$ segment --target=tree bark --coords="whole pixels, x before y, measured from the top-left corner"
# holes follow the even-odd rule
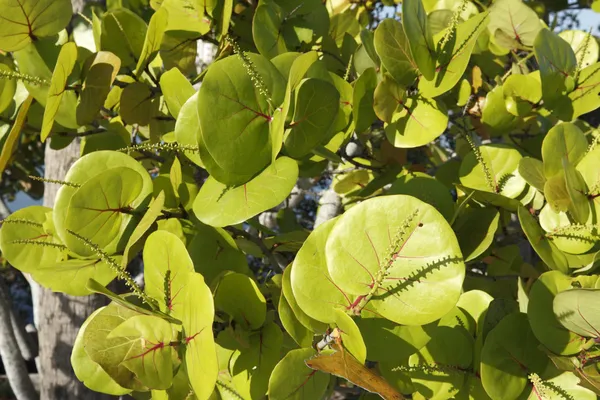
[[[40,288],[38,302],[36,306],[39,336],[40,366],[40,399],[47,399],[76,400],[83,399],[90,400],[113,399],[114,397],[94,392],[88,389],[77,379],[71,366],[70,359],[73,344],[80,327],[87,317],[96,309],[108,303],[106,299],[98,295],[94,295],[83,297],[74,297]],[[78,138],[62,150],[56,151],[47,146],[45,154],[45,177],[52,179],[64,179],[69,168],[79,156],[80,148]],[[54,184],[46,184],[44,195],[44,205],[49,207],[53,206],[58,187]]]
[[[11,389],[18,400],[36,400],[38,397],[28,372],[27,367],[23,358],[14,334],[11,318],[11,306],[7,299],[10,296],[7,292],[7,288],[4,282],[0,282],[0,353],[6,372]]]

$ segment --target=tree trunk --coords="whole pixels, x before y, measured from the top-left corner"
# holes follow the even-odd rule
[[[9,297],[8,290],[4,283],[0,281],[0,353],[6,372],[10,386],[15,396],[19,400],[36,400],[38,396],[35,390],[14,334],[13,327],[11,320],[11,305],[7,300]]]
[[[80,400],[111,399],[115,397],[100,394],[89,390],[77,379],[71,366],[70,359],[73,344],[80,327],[87,317],[96,309],[107,304],[107,299],[98,295],[94,295],[83,297],[75,297],[53,292],[40,287],[38,301],[36,305],[39,335],[40,369],[40,399]],[[53,179],[64,179],[69,168],[79,156],[80,147],[78,138],[67,147],[59,151],[52,150],[47,145],[45,156],[45,177]],[[44,205],[49,207],[53,206],[58,186],[54,184],[46,184],[44,195]]]

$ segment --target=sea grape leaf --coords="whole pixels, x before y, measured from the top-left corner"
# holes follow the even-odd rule
[[[597,62],[600,54],[600,47],[598,43],[590,33],[580,30],[564,30],[559,33],[559,36],[569,44],[575,53],[578,65],[583,69]]]
[[[114,53],[121,61],[122,67],[127,67],[134,68],[140,58],[141,53],[144,46],[146,33],[148,28],[143,19],[128,9],[124,8],[118,8],[105,13],[102,17],[100,49]]]
[[[461,250],[465,258],[465,263],[478,257],[490,247],[494,239],[495,234],[499,226],[500,214],[497,209],[489,208],[467,207],[463,212],[462,211],[452,225],[458,239]]]
[[[257,48],[261,54],[270,59],[280,54],[287,52],[287,48],[284,37],[282,33],[284,21],[284,12],[280,6],[273,0],[268,2],[261,2],[255,11],[252,26],[252,35]]]
[[[174,338],[172,326],[163,319],[153,316],[139,315],[126,319],[109,333],[106,339],[121,339],[120,343],[112,348],[113,356],[122,354],[122,360],[120,364],[132,371],[142,384],[153,389],[167,389],[172,385],[173,375],[173,367],[172,356],[173,348],[170,344]]]
[[[62,97],[66,89],[67,80],[71,74],[77,61],[77,45],[73,42],[68,42],[63,45],[59,54],[53,74],[48,92],[46,104],[44,111],[44,115],[40,137],[43,142],[50,134],[54,121],[56,115],[60,106]]]
[[[544,174],[546,178],[550,178],[563,172],[563,166],[562,159],[565,158],[571,163],[576,166],[585,154],[587,150],[588,143],[582,131],[575,124],[569,123],[560,123],[552,128],[547,134],[542,143],[542,147],[541,151],[544,164]]]
[[[541,84],[538,72],[534,72],[526,75],[520,74],[511,74],[502,85],[502,90],[505,97],[517,97],[526,101],[532,104],[538,103],[542,97]]]
[[[583,224],[587,222],[590,215],[590,203],[587,195],[588,189],[584,180],[581,174],[574,166],[574,165],[565,158],[562,158],[562,162],[564,170],[565,184],[570,200],[569,212],[576,222]]]
[[[421,0],[406,0],[402,2],[402,22],[408,41],[413,59],[418,67],[419,72],[423,75],[425,79],[432,80],[435,75],[435,48],[433,42],[433,37],[428,25],[426,13]]]
[[[189,146],[198,146],[198,139],[200,135],[200,125],[198,115],[197,103],[198,93],[196,92],[181,106],[175,125],[175,129],[174,131],[176,140],[179,144]],[[197,151],[193,151],[183,150],[181,153],[185,155],[188,159],[200,167],[205,167]]]
[[[273,370],[281,358],[280,354],[283,340],[283,336],[279,327],[274,322],[269,322],[264,325],[261,330],[250,335],[248,339],[248,347],[243,347],[235,351],[231,358],[229,367],[232,377],[232,381],[239,390],[243,398],[253,399],[258,398],[262,398],[268,390],[269,380]]]
[[[182,300],[179,296],[184,287],[188,282],[190,272],[194,272],[194,266],[188,254],[184,244],[176,235],[163,230],[159,230],[152,233],[145,242],[143,253],[145,290],[148,295],[158,301],[163,312],[170,313],[177,318],[181,319],[183,306]]]
[[[212,327],[214,316],[214,307],[212,294],[201,275],[197,273],[189,273],[188,281],[180,293],[182,300],[182,321],[185,345],[184,360],[188,378],[197,400],[208,400],[211,396],[215,386],[219,369]]]
[[[287,334],[297,343],[300,348],[311,348],[315,334],[312,332],[302,324],[300,322],[296,316],[285,296],[281,295],[279,298],[277,310],[280,321]]]
[[[564,273],[568,273],[568,264],[565,255],[548,239],[535,219],[524,207],[520,206],[518,212],[519,221],[524,232],[535,251],[550,269],[560,271]]]
[[[119,246],[120,238],[132,217],[126,211],[135,209],[144,197],[143,191],[143,178],[138,172],[126,167],[115,167],[107,170],[91,178],[75,191],[71,199],[65,218],[65,229],[72,231],[88,240],[109,253],[114,253]],[[93,255],[94,251],[88,245],[72,235],[68,235],[65,241],[70,250],[83,256]]]
[[[196,66],[195,62],[198,52],[197,43],[194,39],[198,37],[194,32],[179,30],[165,32],[159,52],[160,57],[166,70],[177,68],[186,76],[190,76],[196,73]],[[173,21],[172,16],[168,20]]]
[[[579,73],[577,83],[574,90],[569,94],[569,98],[572,102],[573,113],[570,117],[573,119],[577,118],[582,115],[592,111],[600,107],[600,61],[585,68]]]
[[[262,170],[272,161],[272,146],[270,132],[270,124],[281,112],[276,109],[284,103],[285,87],[285,80],[272,63],[262,56],[248,53],[247,57],[253,63],[252,72],[260,77],[262,89],[257,88],[242,60],[237,56],[228,57],[212,64],[203,80],[198,99],[198,110],[200,122],[200,144],[210,155],[211,159],[206,159],[201,155],[208,171],[220,182],[227,185],[240,185],[245,183]]]
[[[44,243],[60,245],[61,241],[48,226],[48,220],[52,220],[52,209],[41,206],[30,206],[15,211],[3,221],[0,231],[0,247],[2,251],[2,256],[14,267],[23,272],[32,272],[41,266],[55,263],[63,259],[63,249],[57,247],[19,243],[19,241],[26,240],[40,241]]]
[[[125,124],[138,124],[142,126],[146,126],[150,124],[152,118],[158,110],[158,103],[156,100],[151,88],[148,84],[140,82],[134,82],[126,86],[123,90],[120,99],[120,114]]]
[[[206,180],[199,192],[194,202],[194,213],[199,220],[208,225],[219,227],[240,223],[262,212],[278,205],[288,196],[296,182],[298,175],[298,165],[296,161],[286,157],[281,157],[250,181],[239,186],[231,188],[211,177]]]
[[[92,318],[88,320],[88,325],[84,332],[82,340],[85,351],[92,361],[99,365],[117,384],[124,388],[138,390],[145,388],[135,377],[134,373],[121,364],[124,359],[124,354],[112,350],[128,340],[125,338],[109,338],[108,336],[113,329],[130,318],[141,315],[138,312],[115,303],[111,303],[103,308]]]
[[[29,95],[20,106],[16,116],[15,121],[4,141],[0,155],[0,175],[4,172],[17,148],[19,138],[22,130],[25,124],[28,112],[33,101],[33,97]],[[0,92],[7,88],[0,86],[0,87]],[[4,64],[0,64],[1,67]],[[12,95],[11,100],[12,102]]]
[[[494,89],[487,93],[484,106],[483,107],[481,120],[486,128],[488,128],[490,135],[499,136],[513,130],[519,121],[519,113],[527,114],[527,110],[518,109],[523,103],[527,109],[532,107],[524,102],[519,102],[513,97],[505,97],[502,86],[496,86]]]
[[[307,79],[301,83],[296,92],[296,96],[294,106],[294,115],[289,129],[284,138],[284,148],[287,154],[294,158],[300,158],[309,153],[311,149],[324,141],[337,115],[337,112],[340,106],[340,96],[335,86],[318,79]]]
[[[167,9],[161,7],[151,17],[145,37],[144,44],[136,65],[136,77],[139,79],[146,68],[160,49],[160,46],[166,29],[168,24],[169,16]]]
[[[14,58],[19,67],[20,73],[40,78],[46,82],[50,82],[52,78],[53,73],[61,47],[57,45],[55,37],[50,37],[37,40],[29,44],[24,48],[13,53]],[[79,127],[76,120],[74,111],[77,103],[77,97],[74,91],[65,91],[62,96],[61,103],[55,115],[56,122],[65,127],[74,129]],[[28,91],[40,105],[45,106],[48,98],[49,89],[49,85],[40,85],[34,82],[23,82],[23,84]]]
[[[196,93],[190,82],[185,77],[177,68],[173,68],[162,74],[160,78],[160,86],[167,105],[172,116],[177,119],[184,104]],[[197,113],[197,109],[192,110],[190,106],[189,114]],[[193,144],[197,145],[197,142]],[[196,118],[196,123],[198,123]]]
[[[99,259],[70,259],[59,262],[46,264],[40,264],[32,273],[34,280],[46,288],[50,289],[55,292],[61,292],[73,296],[84,296],[92,293],[86,286],[89,279],[92,278],[102,285],[106,286],[117,276],[117,272],[113,269],[105,262]],[[114,258],[119,261],[120,255]]]
[[[572,90],[573,80],[571,75],[577,67],[577,60],[575,54],[568,43],[559,36],[548,29],[541,29],[536,37],[534,44],[534,50],[536,58],[538,62],[542,85],[543,98],[547,108],[563,107],[567,104],[562,100],[564,95]]]
[[[509,398],[516,399],[519,395],[528,394],[531,390],[531,386],[528,386],[528,374],[533,373],[543,376],[550,367],[550,360],[539,347],[539,343],[532,332],[526,315],[521,313],[512,313],[502,319],[498,325],[487,335],[482,351],[481,367],[480,374],[484,389],[493,400]]]
[[[220,273],[227,270],[232,271],[251,276],[251,272],[248,266],[244,253],[238,249],[238,247],[233,239],[227,232],[222,229],[209,226],[198,222],[195,226],[195,234],[187,246],[187,250],[193,262],[195,270],[202,275],[207,283],[211,284]]]
[[[335,218],[324,223],[313,230],[295,257],[290,278],[293,295],[301,309],[309,316],[316,320],[328,323],[333,323],[337,320],[336,308],[348,309],[355,298],[341,290],[332,280],[328,270],[325,255],[325,245],[328,237],[334,225],[340,218]]]
[[[4,112],[10,105],[16,92],[17,86],[16,80],[10,79],[2,79],[0,82],[0,112]],[[14,72],[11,67],[5,63],[0,62],[0,74],[7,74],[11,72]]]
[[[559,171],[558,174],[548,178],[544,186],[544,195],[548,204],[550,205],[553,211],[557,213],[562,212],[566,212],[571,206],[571,201],[568,190],[566,186],[566,181],[564,171]]]
[[[592,400],[597,399],[597,395],[591,390],[582,386],[584,380],[579,378],[572,372],[564,372],[559,375],[551,378],[544,381],[547,386],[553,385],[554,387],[559,388],[556,392],[553,390],[549,390],[548,396],[549,400],[559,400],[567,397],[575,399],[588,400]],[[534,400],[539,399],[538,395],[532,391],[527,400]]]
[[[518,175],[518,169],[519,163],[522,157],[518,150],[509,145],[503,144],[491,144],[479,146],[479,151],[491,175],[493,188],[490,186],[483,166],[478,160],[473,150],[464,157],[459,170],[460,181],[464,186],[483,191],[499,193],[509,198],[515,198],[519,196],[525,188],[526,184],[525,180]]]
[[[133,257],[135,248],[138,243],[156,221],[156,220],[162,213],[163,205],[164,207],[165,196],[162,190],[150,203],[146,212],[139,222],[130,236],[123,252],[123,257],[121,267],[125,269]]]
[[[436,97],[450,90],[458,83],[464,72],[469,62],[478,37],[485,28],[488,22],[488,13],[484,12],[476,15],[458,25],[450,40],[449,39],[442,49],[441,42],[446,33],[446,30],[439,33],[433,38],[436,44],[437,54],[436,72],[433,80],[421,79],[418,87],[421,94],[427,98],[431,98]]]
[[[518,168],[519,174],[528,184],[534,187],[537,191],[543,192],[546,180],[544,173],[544,167],[543,162],[537,159],[530,157],[525,157],[520,159]]]
[[[598,309],[598,300],[600,297],[600,289],[571,289],[560,292],[554,297],[553,304],[553,310],[557,320],[569,331],[581,336],[586,337],[596,338],[600,337],[600,323]]]
[[[368,129],[377,118],[377,116],[373,108],[374,98],[374,92],[377,86],[377,75],[374,68],[368,68],[354,83],[354,88],[352,100],[352,113],[356,132],[361,133]]]
[[[364,389],[372,393],[379,394],[382,398],[392,400],[399,400],[404,398],[399,392],[382,377],[370,369],[366,367],[341,347],[335,345],[336,351],[332,354],[321,354],[306,361],[306,364],[309,368],[331,374],[343,378]]]
[[[366,360],[367,349],[359,328],[353,318],[340,309],[335,309],[334,312],[336,316],[335,326],[340,330],[340,337],[343,343],[344,350],[349,352],[358,362],[364,364]]]
[[[399,325],[391,321],[385,319],[375,314],[366,312],[356,321],[367,348],[367,359],[371,361],[386,362],[392,363],[396,366],[401,362],[407,361],[410,356],[427,344],[436,328],[437,322],[421,326],[417,325],[413,326]],[[394,352],[390,352],[390,347],[394,347]]]
[[[305,400],[322,398],[327,390],[329,384],[331,380],[330,376],[319,371],[312,370],[306,366],[305,361],[315,355],[315,351],[311,348],[302,348],[289,351],[275,367],[269,380],[269,398],[275,400]]]
[[[318,54],[313,51],[302,54],[294,53],[284,53],[282,56],[271,60],[284,77],[288,78],[281,114],[276,114],[271,126],[270,131],[272,150],[272,162],[275,162],[277,156],[283,145],[285,126],[286,121],[292,102],[292,95],[299,85],[309,69],[318,60]]]
[[[378,118],[387,123],[391,123],[394,114],[404,103],[407,89],[400,85],[388,74],[384,74],[383,79],[378,84],[373,95],[373,109]]]
[[[73,350],[71,354],[70,361],[76,376],[88,388],[95,391],[112,395],[117,396],[130,393],[131,389],[124,388],[114,381],[108,373],[103,370],[101,366],[92,360],[85,350],[83,342],[87,327],[92,320],[107,307],[101,307],[90,315],[79,329],[77,336],[73,345]]]
[[[389,194],[401,194],[413,196],[424,202],[429,204],[435,208],[450,222],[454,214],[455,205],[450,192],[447,187],[443,185],[440,181],[425,173],[419,172],[409,172],[395,180],[387,192]]]
[[[428,99],[420,96],[408,97],[405,101],[400,103],[399,110],[392,117],[391,123],[386,126],[385,130],[387,138],[395,147],[406,148],[420,147],[432,141],[441,135],[446,129],[448,125],[448,114],[444,103],[435,99]]]
[[[593,248],[597,241],[597,237],[594,236],[591,229],[582,229],[577,226],[572,224],[572,218],[569,217],[566,212],[556,212],[552,209],[551,205],[547,203],[541,210],[539,214],[539,221],[542,229],[547,232],[546,236],[550,238],[552,242],[559,250],[571,254],[582,254],[586,253]]]
[[[409,372],[411,379],[416,389],[420,394],[429,399],[443,400],[453,398],[464,384],[466,376],[460,369],[468,369],[472,362],[472,355],[473,339],[465,335],[462,327],[451,328],[446,326],[438,326],[434,332],[429,342],[409,358],[409,366],[415,368],[422,364],[430,366],[451,367],[446,371],[435,371],[417,370]]]
[[[325,332],[327,328],[327,324],[316,320],[307,315],[299,306],[294,295],[291,283],[291,276],[293,269],[293,264],[285,268],[282,278],[282,292],[294,314],[300,323],[312,332],[319,333]]]
[[[490,9],[490,21],[488,25],[488,29],[493,36],[497,44],[508,49],[528,47],[533,46],[535,38],[543,26],[536,12],[520,0],[500,0],[493,3],[493,5]]]
[[[95,54],[88,71],[83,85],[83,89],[80,96],[80,101],[77,107],[76,112],[77,124],[84,125],[91,123],[96,118],[106,99],[110,91],[111,86],[117,75],[121,66],[121,60],[115,55],[106,51],[101,51]]]
[[[266,301],[253,279],[247,275],[231,272],[224,275],[217,284],[214,293],[215,308],[223,311],[231,316],[240,325],[248,329],[257,329],[261,327],[265,321],[266,315]]]
[[[0,3],[0,8],[3,14],[1,18],[2,22],[0,26],[0,37],[1,41],[0,50],[6,52],[10,52],[20,50],[37,38],[52,36],[58,33],[65,28],[71,19],[73,13],[70,0],[2,0]]]
[[[407,325],[424,324],[434,321],[449,311],[458,300],[465,272],[462,256],[458,243],[451,228],[441,214],[431,206],[413,197],[404,195],[392,195],[367,200],[344,213],[334,227],[327,241],[325,251],[328,269],[332,279],[341,291],[365,297],[372,293],[373,299],[364,307],[368,312],[370,307],[385,318]],[[392,216],[386,213],[390,209],[400,209],[405,212]],[[423,296],[428,298],[427,302],[422,301]],[[383,278],[375,278],[383,273]],[[431,241],[435,237],[435,246]]]
[[[571,332],[561,324],[553,310],[553,302],[558,294],[567,290],[571,289],[571,279],[559,271],[548,271],[541,275],[533,285],[529,294],[529,300],[527,309],[527,313],[531,328],[537,339],[545,346],[556,354],[565,355],[575,354],[588,347],[587,340],[583,337]]]
[[[215,1],[198,1],[190,2],[183,0],[162,0],[151,3],[157,3],[154,9],[158,11],[159,7],[167,10],[169,16],[166,31],[186,31],[192,33],[194,37],[198,37],[198,34],[205,35],[210,29],[211,21],[207,15],[209,10],[214,9],[215,5]],[[207,3],[212,3],[207,7]]]
[[[416,79],[418,68],[411,52],[410,39],[407,35],[401,23],[391,18],[387,18],[380,22],[374,34],[374,47],[384,67],[397,82],[402,85],[409,85]]]

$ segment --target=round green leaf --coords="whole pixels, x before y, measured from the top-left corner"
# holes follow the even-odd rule
[[[189,81],[187,79],[177,68],[173,68],[162,74],[160,78],[160,87],[170,112],[173,117],[179,120],[178,117],[183,106],[196,92]],[[197,108],[193,110],[197,115]],[[188,112],[192,112],[191,108]]]
[[[73,193],[64,221],[64,228],[82,236],[109,253],[113,253],[125,247],[122,236],[132,218],[127,212],[135,209],[147,197],[143,192],[143,177],[136,171],[126,167],[115,167],[107,170],[91,178]],[[68,234],[65,239],[65,243],[71,251],[84,256],[94,255],[94,250],[90,249],[87,244],[72,235]]]
[[[276,400],[310,400],[322,398],[327,390],[329,384],[332,378],[328,374],[308,368],[304,362],[315,355],[315,351],[311,348],[305,348],[292,350],[286,354],[284,358],[276,365],[269,380],[269,399]]]
[[[595,110],[600,106],[600,61],[588,67],[579,72],[576,88],[569,94],[569,98],[572,102],[573,115],[565,116],[567,118],[575,119],[582,115]]]
[[[590,33],[579,30],[564,30],[559,33],[559,36],[569,44],[575,53],[578,65],[582,68],[585,68],[597,62],[600,54],[599,44],[596,40]]]
[[[390,194],[401,194],[413,196],[422,201],[431,205],[444,216],[446,220],[450,221],[454,214],[454,204],[451,193],[446,186],[441,183],[436,179],[425,173],[417,172],[412,172],[398,178],[391,186],[387,193]]]
[[[102,15],[101,36],[101,50],[109,51],[115,54],[121,61],[123,67],[129,67],[133,69],[141,55],[145,40],[146,33],[148,28],[143,19],[133,12],[125,8],[117,8]]]
[[[387,123],[391,123],[394,114],[400,105],[404,103],[405,100],[406,90],[403,86],[399,85],[389,74],[385,74],[382,79],[378,84],[374,92],[373,99],[374,101],[373,108],[378,118]]]
[[[134,124],[138,124],[142,126],[146,126],[150,124],[152,118],[155,114],[157,110],[158,102],[153,99],[154,95],[149,85],[141,82],[135,82],[127,85],[123,90],[120,100],[120,114],[124,122],[129,125]]]
[[[88,388],[95,391],[112,395],[117,396],[130,393],[132,389],[127,389],[122,387],[112,379],[108,373],[104,371],[100,365],[93,361],[86,352],[84,348],[83,342],[87,327],[92,320],[101,312],[107,308],[103,307],[92,313],[80,328],[74,343],[70,361],[76,376]]]
[[[546,179],[544,172],[543,163],[539,160],[529,157],[524,157],[519,161],[519,165],[518,170],[519,174],[528,184],[532,186],[539,191],[543,192]]]
[[[212,64],[203,80],[198,99],[198,112],[201,128],[201,139],[200,144],[212,158],[211,163],[200,154],[209,172],[225,185],[239,185],[247,182],[272,161],[272,148],[270,138],[270,123],[280,112],[276,108],[283,104],[286,86],[284,79],[272,63],[262,56],[254,54],[247,54],[248,59],[252,62],[251,72],[238,56],[231,56]],[[260,80],[261,84],[255,84],[250,74],[255,78]]]
[[[99,174],[111,168],[118,167],[125,167],[133,170],[139,173],[143,181],[142,189],[140,195],[141,201],[136,204],[140,207],[145,206],[150,200],[150,196],[152,192],[152,180],[147,172],[141,164],[131,157],[120,152],[108,151],[98,151],[86,155],[80,158],[72,165],[64,179],[65,181],[80,185]],[[72,198],[79,188],[63,185],[57,192],[53,214],[53,221],[57,234],[66,245],[68,241],[77,240],[67,232],[65,223],[70,210],[69,205]],[[86,247],[85,254],[91,254]],[[91,199],[91,201],[98,201],[98,199]],[[82,243],[78,241],[76,247]]]
[[[524,232],[533,248],[547,266],[551,269],[560,271],[564,273],[568,273],[568,264],[565,255],[550,241],[546,237],[546,236],[537,222],[534,217],[522,206],[518,208],[518,215],[519,221]]]
[[[572,289],[561,292],[554,297],[553,306],[554,313],[558,321],[568,330],[580,336],[596,338],[600,337],[600,322],[598,308],[600,293],[600,289]]]
[[[467,67],[478,37],[485,28],[488,22],[488,13],[482,13],[476,15],[457,26],[452,38],[441,48],[441,41],[446,34],[446,30],[439,33],[434,38],[434,42],[438,51],[435,76],[432,80],[421,79],[419,83],[419,91],[424,97],[429,98],[436,97],[452,89],[459,81]]]
[[[225,271],[232,271],[251,276],[251,272],[248,266],[244,253],[240,251],[232,237],[225,230],[198,223],[195,226],[196,233],[187,246],[187,250],[193,262],[195,270],[203,276],[206,282],[211,284],[219,274]]]
[[[238,323],[248,329],[256,329],[261,327],[265,321],[266,313],[266,301],[253,279],[243,274],[231,272],[224,275],[218,283],[216,287],[214,296],[216,308],[223,311],[228,314]]]
[[[478,257],[489,248],[494,239],[494,236],[499,226],[500,214],[497,209],[489,208],[468,207],[461,212],[452,225],[458,239],[461,251],[464,255],[466,263]]]
[[[10,105],[16,92],[17,86],[16,80],[12,79],[0,79],[0,112],[5,111]],[[6,74],[14,72],[10,66],[4,63],[0,62],[0,74]]]
[[[496,43],[508,49],[527,47],[533,46],[535,38],[542,27],[542,23],[536,12],[524,3],[519,0],[500,0],[493,3],[490,14],[490,22],[488,26],[489,31],[495,38]]]
[[[585,224],[590,216],[590,204],[587,193],[588,193],[588,188],[580,172],[565,158],[562,158],[563,164],[565,180],[565,184],[570,201],[569,212],[575,221],[581,224]]]
[[[334,312],[336,316],[335,324],[339,329],[341,333],[341,337],[344,347],[362,364],[364,364],[366,359],[367,350],[359,328],[353,319],[346,312],[339,309],[335,309]]]
[[[373,108],[374,100],[374,92],[377,86],[377,75],[374,68],[368,68],[354,83],[354,88],[352,100],[352,110],[355,129],[357,132],[361,133],[368,129],[377,118],[377,116]]]
[[[257,48],[261,54],[270,59],[280,54],[288,52],[284,37],[282,33],[284,20],[284,12],[278,4],[274,2],[262,2],[255,10],[252,26],[252,35]]]
[[[172,385],[173,375],[173,366],[172,359],[174,351],[170,344],[174,338],[172,326],[165,320],[154,316],[140,315],[129,318],[120,324],[108,334],[107,339],[125,339],[113,351],[125,354],[120,365],[124,366],[134,373],[139,381],[146,386],[153,389],[167,389]]]
[[[519,120],[519,111],[518,109],[519,105],[513,97],[505,97],[501,86],[497,86],[487,94],[484,106],[483,107],[481,120],[485,126],[493,136],[499,136],[511,131],[517,124]]]
[[[432,80],[435,75],[435,51],[432,34],[427,23],[427,16],[421,0],[406,0],[402,2],[402,20],[413,58],[421,74],[428,80]]]
[[[14,267],[23,272],[32,272],[41,266],[52,265],[61,260],[64,256],[63,251],[60,247],[18,243],[23,240],[37,241],[50,244],[61,245],[61,242],[51,227],[52,215],[52,209],[40,206],[29,206],[16,211],[5,219],[0,230],[0,245],[3,257]]]
[[[281,349],[283,340],[283,336],[279,327],[274,322],[269,322],[263,326],[261,330],[250,335],[248,339],[248,346],[241,347],[234,352],[230,360],[229,369],[232,376],[232,381],[244,399],[254,399],[263,398],[268,389],[269,379],[273,370],[281,358]]]
[[[583,157],[587,151],[588,143],[582,131],[575,125],[571,123],[562,123],[553,127],[547,134],[542,144],[542,157],[544,164],[544,173],[547,179],[559,174],[563,171],[562,159],[565,158],[571,163],[576,166]]]
[[[318,79],[306,79],[297,89],[294,108],[294,116],[290,124],[290,128],[284,139],[284,147],[287,154],[294,158],[300,158],[307,154],[315,147],[324,141],[337,115],[340,105],[340,96],[335,86]]]
[[[386,135],[388,139],[395,147],[406,148],[420,147],[432,141],[441,135],[446,129],[448,125],[448,114],[445,106],[443,102],[433,99],[429,99],[419,96],[407,98],[404,102],[400,104],[399,110],[392,117],[392,122],[385,127]]]
[[[442,367],[450,367],[446,370],[441,371],[413,370],[409,374],[417,391],[427,399],[438,400],[444,400],[452,398],[461,388],[465,382],[466,374],[460,369],[467,369],[471,366],[473,340],[465,334],[461,327],[454,328],[439,326],[434,332],[429,342],[409,359],[409,365],[414,368],[421,365]]]
[[[541,275],[530,290],[527,312],[532,331],[540,342],[554,353],[564,355],[575,354],[588,347],[585,338],[571,332],[562,326],[553,311],[553,302],[557,294],[571,288],[571,279],[559,271],[550,271]]]
[[[217,379],[219,369],[212,327],[214,318],[214,307],[212,294],[201,275],[196,273],[189,273],[188,281],[180,293],[182,301],[182,314],[181,318],[184,335],[185,347],[184,360],[188,378],[197,400],[208,400],[212,395]]]
[[[76,113],[77,123],[81,125],[89,124],[97,117],[100,110],[104,104],[109,93],[113,82],[117,75],[121,65],[121,60],[110,52],[101,51],[95,54],[87,72],[80,97],[80,101],[77,107]]]
[[[577,226],[573,226],[566,213],[562,212],[555,212],[548,203],[540,210],[539,218],[540,224],[549,237],[559,250],[572,254],[582,254],[587,252],[594,247],[597,239],[589,230],[581,229]]]
[[[40,264],[36,270],[32,271],[33,279],[43,286],[55,292],[61,292],[73,296],[84,296],[92,293],[86,286],[90,278],[104,286],[108,285],[117,275],[117,272],[104,261],[97,259],[71,259],[51,264]],[[119,257],[115,258],[119,263]]]
[[[197,218],[205,224],[217,227],[238,224],[262,212],[278,205],[288,196],[296,182],[298,175],[298,166],[295,160],[285,157],[281,157],[250,181],[234,188],[229,188],[224,184],[211,177],[209,177],[200,190],[194,202],[194,212]]]
[[[159,303],[163,312],[171,313],[177,318],[181,318],[183,305],[179,295],[184,286],[188,284],[189,273],[194,271],[194,266],[184,244],[175,234],[162,230],[158,230],[149,235],[145,243],[143,253],[145,288],[145,292]]]
[[[59,109],[63,95],[66,90],[67,80],[74,68],[77,61],[77,45],[73,42],[68,42],[62,46],[57,60],[52,77],[48,93],[40,137],[43,142],[49,136],[54,122],[54,119]]]
[[[475,189],[488,192],[495,192],[510,198],[516,198],[524,191],[526,184],[525,180],[519,175],[518,170],[519,163],[522,157],[518,150],[509,145],[501,144],[480,145],[479,151],[488,169],[492,179],[494,188],[490,188],[483,165],[479,162],[474,152],[471,152],[465,156],[461,164],[459,172],[460,176],[460,181],[464,186]]]
[[[71,19],[72,15],[72,8],[70,0],[1,0],[0,7],[2,11],[2,24],[0,24],[0,50],[7,52],[15,51],[21,49],[39,37],[45,37],[55,35],[65,28]]]
[[[384,20],[378,25],[374,35],[374,43],[375,49],[383,64],[386,69],[399,84],[409,85],[414,81],[417,75],[417,66],[412,56],[409,40],[401,23],[393,19],[389,18]]]
[[[518,97],[530,103],[535,104],[541,100],[542,95],[540,78],[539,77],[539,73],[535,72],[526,75],[520,74],[511,74],[502,85],[503,93],[505,97]]]
[[[179,144],[189,146],[198,146],[198,138],[200,135],[200,123],[198,113],[197,98],[198,100],[198,92],[196,92],[182,105],[179,111],[174,130],[176,140]],[[205,167],[198,152],[185,150],[181,152],[189,159],[197,165],[201,167]]]
[[[282,279],[282,291],[288,303],[292,309],[297,319],[307,328],[312,332],[318,333],[322,333],[326,331],[327,325],[312,318],[302,311],[295,298],[291,283],[291,276],[293,269],[293,264],[285,268]]]
[[[279,298],[277,312],[282,325],[287,333],[297,344],[300,348],[311,348],[315,334],[312,332],[301,323],[296,316],[285,296],[281,295]]]
[[[536,373],[540,376],[546,371],[550,363],[548,358],[544,352],[538,348],[539,343],[532,332],[526,315],[521,313],[512,313],[504,318],[487,336],[482,350],[481,369],[480,373],[483,386],[488,395],[494,400],[517,399],[525,390],[527,395],[532,388],[527,386],[529,373]]]
[[[367,305],[386,318],[406,325],[425,324],[439,318],[449,311],[457,302],[464,277],[464,266],[458,242],[446,220],[433,207],[411,196],[395,195],[370,199],[352,208],[340,217],[327,240],[325,253],[329,272],[333,281],[342,291],[361,296],[367,296],[373,287],[373,297]],[[388,210],[402,210],[402,213],[389,214]]]
[[[352,301],[352,296],[343,291],[332,280],[328,270],[325,255],[325,247],[327,239],[338,218],[327,221],[316,228],[308,237],[295,257],[291,273],[291,285],[294,297],[302,310],[309,316],[319,321],[327,323],[335,323],[337,316],[335,308],[348,308]]]

